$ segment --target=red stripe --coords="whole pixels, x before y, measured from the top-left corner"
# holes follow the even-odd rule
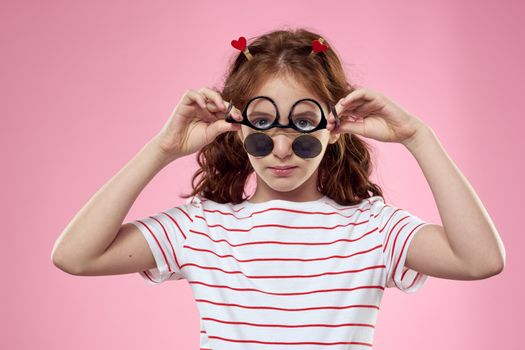
[[[405,267],[404,269],[403,267],[403,271],[401,276],[401,280],[403,280],[406,274],[409,270],[409,269]]]
[[[147,225],[142,221],[140,220],[136,220],[139,222],[147,229],[155,240],[162,254],[170,272],[172,271],[166,255],[160,243],[155,235],[148,225]]]
[[[210,270],[217,270],[223,272],[227,274],[240,274],[244,276],[249,279],[268,278],[303,278],[320,277],[326,275],[334,275],[341,274],[356,273],[378,268],[383,269],[385,268],[385,265],[377,265],[364,268],[356,270],[351,270],[332,272],[328,272],[312,275],[261,275],[257,276],[244,274],[242,271],[227,271],[217,267],[204,266],[192,263],[182,264],[182,267],[193,266],[197,267],[201,269]]]
[[[202,320],[212,321],[219,323],[241,325],[245,325],[257,327],[262,327],[285,328],[294,328],[317,327],[326,327],[331,328],[356,326],[359,327],[366,327],[375,328],[375,326],[371,324],[355,323],[333,324],[298,324],[294,325],[282,324],[271,324],[251,323],[247,322],[231,321],[221,320],[213,318],[207,317],[203,317]]]
[[[366,220],[358,223],[351,222],[346,224],[340,224],[333,226],[329,227],[319,226],[291,226],[275,224],[271,224],[255,225],[250,228],[246,229],[227,228],[219,224],[207,224],[208,228],[220,227],[227,231],[234,232],[248,232],[255,228],[268,227],[276,227],[294,229],[300,229],[304,230],[309,229],[323,229],[332,230],[339,227],[356,226],[368,223],[370,221]],[[203,216],[197,215],[195,217],[203,220],[206,222],[207,220]]]
[[[223,258],[230,257],[237,261],[241,262],[264,261],[311,261],[328,260],[334,258],[348,258],[357,255],[364,254],[373,250],[382,247],[380,245],[373,248],[348,255],[335,255],[327,257],[319,258],[301,259],[303,258],[265,258],[243,259],[238,259],[234,256],[230,254],[225,255],[221,255],[211,250],[189,246],[185,246],[186,249],[194,250],[195,251],[208,252],[219,257]]]
[[[229,303],[223,303],[202,299],[194,299],[198,304],[198,302],[209,303],[215,305],[231,307],[236,307],[250,309],[262,309],[284,311],[291,312],[298,311],[298,312],[314,310],[334,309],[341,310],[339,309],[360,308],[370,308],[380,310],[379,306],[373,305],[366,305],[358,304],[343,306],[325,306],[302,308],[285,308],[266,306],[261,306],[245,305]]]
[[[212,338],[230,342],[241,343],[255,343],[262,344],[285,345],[340,345],[351,344],[368,346],[372,346],[372,343],[356,342],[329,342],[331,343],[325,342],[273,342],[254,340],[246,340],[232,339],[215,336],[208,336],[208,338]]]
[[[216,243],[223,242],[227,243],[230,247],[238,247],[247,245],[266,244],[271,244],[294,245],[328,245],[333,244],[339,242],[354,242],[359,240],[369,235],[378,230],[378,228],[374,228],[374,229],[364,234],[360,237],[353,239],[340,239],[328,242],[294,242],[272,241],[259,241],[242,243],[238,244],[234,244],[229,242],[225,239],[220,239],[216,240],[211,237],[205,232],[197,231],[192,229],[188,230],[192,233],[204,236],[210,240]]]
[[[417,273],[415,277],[412,282],[407,289],[413,288],[411,287],[416,284],[417,281],[421,278],[422,278],[422,274],[418,272]]]
[[[253,288],[238,288],[222,285],[215,285],[202,282],[198,281],[189,281],[190,284],[196,284],[214,288],[221,288],[239,291],[248,291],[257,292],[265,294],[285,296],[301,295],[319,293],[333,292],[342,291],[352,291],[362,289],[377,289],[384,290],[384,286],[377,286],[373,285],[369,286],[363,286],[351,288],[346,288],[326,289],[316,290],[304,292],[280,293],[268,292]]]
[[[390,257],[391,261],[393,260],[394,256],[395,249],[397,241],[397,240],[399,236],[402,231],[409,223],[407,223],[404,225],[398,230],[394,240],[392,249],[390,251]],[[406,239],[405,242],[406,244]]]
[[[146,269],[145,271],[142,271],[145,276],[152,282],[155,283],[159,283],[151,278],[153,277],[150,277],[149,273]]]
[[[399,212],[403,211],[403,210],[398,208],[392,213],[385,224],[380,230],[381,234],[385,228],[389,225],[389,223],[395,215]],[[380,212],[384,209],[390,206],[386,206],[382,208]],[[378,214],[377,214],[376,217],[380,215]]]
[[[384,248],[383,252],[387,249],[388,245],[388,243],[390,239],[392,233],[395,229],[398,224],[410,216],[405,216],[395,223],[391,229],[386,237],[386,243],[384,243]],[[383,228],[383,229],[386,228],[386,224]],[[399,234],[399,231],[398,232]]]
[[[187,237],[186,236],[176,220],[171,216],[167,213],[163,212],[162,214],[166,215],[177,227],[182,235],[184,239],[185,241]]]
[[[384,209],[393,208],[389,205],[385,204],[378,213],[374,216],[372,217],[376,218],[379,217]],[[399,208],[398,210],[400,210]]]
[[[417,272],[412,282],[407,289],[411,288],[421,276],[420,277],[420,273],[414,270],[411,270]],[[401,280],[402,282],[405,276],[411,269],[407,268],[404,268],[403,271],[401,278]]]
[[[191,222],[193,222],[193,219],[188,215],[186,211],[185,211],[180,207],[175,207],[175,209],[177,209],[183,213],[190,221]]]
[[[407,242],[409,238],[414,232],[417,228],[423,225],[425,223],[420,223],[419,225],[415,226],[407,237],[404,243],[396,263],[394,269],[393,277],[395,277],[395,273],[397,269],[397,267],[403,254],[403,252],[406,246]],[[395,278],[393,278],[395,285],[399,287],[395,281]]]
[[[224,216],[232,216],[237,219],[241,220],[242,219],[246,219],[251,218],[256,215],[271,211],[282,211],[310,215],[315,215],[313,214],[330,216],[333,215],[337,215],[341,216],[345,218],[351,218],[355,214],[359,212],[365,212],[371,209],[357,209],[350,215],[345,215],[338,212],[329,212],[309,211],[294,209],[285,208],[277,207],[272,207],[266,209],[250,213],[249,216],[239,217],[234,214],[230,212],[225,212],[218,209],[204,209],[203,212],[214,213],[218,213]],[[334,208],[340,211],[342,209]]]
[[[172,251],[172,255],[179,270],[180,270],[180,266],[176,255],[175,250],[170,239],[167,231],[162,223],[156,218],[152,216],[151,217],[151,218],[158,222],[158,223],[161,227],[168,242],[170,246]],[[170,271],[171,273],[171,268]],[[163,214],[165,214],[164,212]]]

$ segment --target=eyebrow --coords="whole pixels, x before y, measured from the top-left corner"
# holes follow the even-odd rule
[[[292,105],[296,103],[301,100],[308,99],[310,99],[316,101],[321,107],[323,109],[325,104],[329,105],[329,103],[326,103],[319,100],[315,98],[311,97],[303,97],[294,101]],[[256,97],[257,96],[262,96],[268,98],[275,103],[275,104],[278,108],[277,104],[274,99],[269,96],[263,95],[258,95],[254,96],[247,100],[250,100]],[[323,111],[324,113],[324,110]]]
[[[310,99],[314,100],[318,102],[320,101],[316,98],[312,97],[303,97],[296,99],[294,102],[294,103],[300,100],[309,99]],[[269,96],[263,95],[256,95],[259,96],[263,96],[270,99],[275,102],[275,100]],[[256,96],[251,97],[253,98]]]
[[[326,113],[330,114],[331,110],[330,109],[330,102],[323,102],[315,98],[311,97],[304,97],[297,99],[293,104],[301,100],[308,99],[310,99],[316,101],[320,106],[322,111],[325,115],[326,118]],[[274,99],[269,96],[263,95],[256,95],[251,97],[247,100],[251,100],[257,97],[261,97],[261,96],[269,99],[275,103],[276,107],[280,112],[279,106],[277,106],[277,104]],[[259,112],[258,111],[259,115],[270,115],[269,113]],[[327,111],[325,111],[325,107],[329,107]],[[300,113],[298,114],[303,114],[301,113]]]

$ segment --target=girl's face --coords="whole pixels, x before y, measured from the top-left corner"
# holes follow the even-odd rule
[[[320,194],[316,187],[318,167],[326,150],[327,144],[336,142],[340,134],[332,134],[326,129],[321,129],[309,134],[319,139],[322,145],[322,152],[314,158],[302,158],[296,155],[292,148],[292,143],[295,137],[299,132],[290,128],[275,128],[268,131],[272,137],[274,145],[271,153],[263,157],[254,157],[248,153],[249,160],[257,175],[257,189],[249,202],[262,202],[273,199],[281,199],[293,201],[306,201],[318,199]],[[288,114],[293,104],[297,101],[304,98],[312,98],[319,102],[322,107],[326,118],[328,118],[329,113],[326,101],[322,101],[319,97],[307,90],[290,76],[269,79],[253,96],[263,95],[269,97],[275,101],[280,113],[279,124],[288,125]],[[247,126],[243,125],[237,132],[241,142],[251,133],[256,131]],[[286,174],[279,174],[270,168],[276,166],[294,166],[295,168]]]

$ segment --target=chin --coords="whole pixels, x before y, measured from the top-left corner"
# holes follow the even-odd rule
[[[271,184],[273,185],[268,184],[269,186],[273,191],[285,193],[287,192],[291,192],[295,190],[301,186],[303,184],[301,183],[297,184],[297,183],[293,182],[295,183],[281,184]]]
[[[262,177],[263,180],[267,185],[269,187],[276,191],[283,192],[288,192],[296,189],[302,185],[307,179],[302,177],[303,174],[296,174],[289,176],[273,176],[270,169],[268,169],[268,173]]]

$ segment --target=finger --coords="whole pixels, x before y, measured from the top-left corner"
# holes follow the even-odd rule
[[[340,119],[353,114],[353,111],[368,105],[371,102],[375,100],[378,95],[379,94],[369,89],[361,88],[357,88],[346,96],[340,99],[334,107],[335,107],[336,112]],[[327,129],[332,131],[335,127],[335,117],[331,112],[327,119]],[[371,107],[369,109],[371,110],[375,107]]]
[[[218,91],[212,89],[207,87],[203,87],[198,91],[200,92],[210,101],[214,103],[215,107],[210,109],[211,112],[225,111],[226,109],[226,103],[222,98],[222,97]]]
[[[240,121],[243,119],[242,114],[236,107],[232,105],[232,101],[228,102],[224,101],[224,100],[218,91],[211,89],[207,87],[203,87],[200,91],[208,100],[214,101],[214,106],[210,106],[209,102],[207,105],[210,112],[214,113],[214,117],[217,119],[225,119],[229,113],[235,120]],[[228,108],[230,110],[228,113]]]
[[[207,106],[206,101],[205,95],[199,92],[193,90],[189,90],[187,94],[189,99],[193,102],[193,101],[197,103],[197,105],[201,107],[201,109],[198,114],[198,117],[203,120],[208,122],[212,122],[216,120],[217,118],[209,111]]]
[[[360,100],[371,101],[376,97],[377,93],[369,89],[363,88],[357,88],[351,92],[345,97],[340,100],[343,104],[346,104],[350,102]]]
[[[384,106],[384,102],[379,99],[380,98],[375,98],[374,100],[360,104],[350,106],[349,109],[350,111],[351,109],[351,113],[356,114],[362,116],[366,116],[372,113],[380,111]]]
[[[347,115],[353,119],[355,120],[356,119],[361,118],[369,114],[375,108],[370,108],[370,103],[363,103],[361,104],[349,106],[345,106],[345,110],[343,114]]]
[[[348,133],[352,134],[365,135],[365,124],[363,120],[364,119],[356,120],[351,120],[351,117],[346,116],[342,121],[339,130],[342,133]]]
[[[346,108],[347,108],[359,106],[369,102],[371,101],[364,98],[357,98],[359,99],[346,100],[342,100],[340,104]]]
[[[230,100],[227,104],[228,106],[225,112],[224,113],[223,118],[226,119],[229,117],[230,117],[237,121],[242,121],[243,117],[240,111],[233,105],[233,101]]]
[[[341,103],[343,107],[344,111],[343,113],[351,114],[355,112],[357,110],[371,103],[371,102],[363,98],[358,98],[360,99],[355,99],[348,101],[343,100]]]
[[[359,123],[364,122],[364,116],[359,114],[353,114],[345,117],[345,121],[353,123]]]
[[[335,130],[336,124],[336,117],[330,109],[330,113],[328,114],[327,121],[327,129],[331,131]],[[333,106],[334,108],[340,123],[344,112],[344,108],[340,100],[337,104]]]
[[[370,103],[368,104],[364,104],[352,110],[352,114],[357,117],[363,117],[369,114],[375,110],[375,107]]]
[[[206,109],[206,102],[204,96],[198,92],[190,89],[187,92],[184,96],[186,104],[190,104],[197,103],[201,108]]]
[[[231,103],[231,107],[230,114],[231,115],[238,121],[242,121],[243,117],[242,112]]]
[[[370,95],[366,95],[369,92],[361,90],[356,90],[350,94],[346,97],[341,99],[339,103],[342,107],[341,115],[351,115],[355,114],[357,110],[364,111],[364,109],[372,111],[375,107],[366,107],[371,105],[376,99]],[[351,94],[357,92],[353,95]]]
[[[371,99],[365,98],[365,97],[351,101],[342,101],[345,111],[342,113],[347,113],[353,115],[357,118],[363,118],[375,112],[379,111],[383,108],[385,103],[384,98],[381,94],[375,92],[374,96],[370,96]]]
[[[219,119],[212,123],[210,123],[207,129],[209,132],[208,136],[211,136],[210,135],[214,138],[220,134],[230,131],[236,131],[241,129],[241,125],[236,123],[229,123],[227,122],[223,119]]]
[[[358,113],[354,111],[348,110],[343,107],[338,107],[336,104],[336,110],[341,109],[338,114],[339,120],[339,128],[335,130],[335,117],[329,123],[328,129],[332,131],[344,133],[347,132],[355,133],[354,129],[352,129],[352,126],[348,127],[348,124],[363,123],[363,115]]]

